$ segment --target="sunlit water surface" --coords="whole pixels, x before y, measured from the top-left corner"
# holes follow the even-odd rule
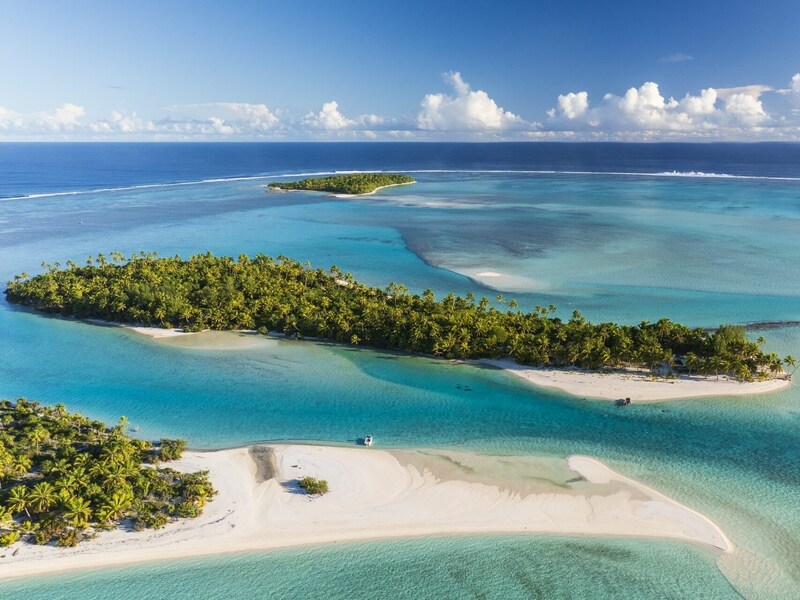
[[[682,544],[629,540],[538,538],[448,538],[295,550],[55,577],[0,585],[3,596],[36,598],[239,597],[325,594],[333,598],[446,596],[503,597],[737,597],[794,598],[800,588],[800,398],[796,389],[762,397],[716,398],[617,408],[612,405],[535,389],[499,371],[360,349],[248,336],[237,349],[218,349],[213,340],[155,342],[124,330],[39,316],[1,303],[0,312],[0,396],[27,396],[113,421],[125,414],[143,437],[182,436],[197,448],[217,448],[265,440],[305,440],[349,444],[367,430],[385,447],[450,447],[488,453],[591,454],[704,512],[722,526],[739,549],[729,556]],[[323,267],[335,264],[371,285],[403,282],[412,289],[516,297],[524,307],[555,303],[564,317],[579,308],[590,318],[634,322],[666,315],[693,325],[712,326],[721,322],[800,321],[800,184],[796,181],[554,174],[418,173],[418,184],[353,201],[308,194],[265,194],[261,179],[0,201],[0,278],[41,271],[40,261],[81,260],[100,251],[156,251],[165,255],[210,251],[220,254],[282,254]],[[798,353],[800,327],[764,331],[771,350]]]

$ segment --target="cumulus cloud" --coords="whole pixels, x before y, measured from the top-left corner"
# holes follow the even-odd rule
[[[328,131],[345,129],[355,125],[355,121],[347,118],[340,112],[336,101],[331,101],[323,104],[321,109],[318,113],[311,112],[307,114],[303,120],[303,124],[308,128]]]
[[[591,107],[587,92],[570,93],[558,96],[557,107],[549,111],[548,129],[565,131],[624,132],[631,134],[661,132],[687,135],[698,134],[706,136],[711,132],[717,132],[720,136],[767,124],[770,120],[760,98],[763,93],[772,89],[766,86],[751,86],[717,89],[711,87],[704,89],[697,95],[688,94],[679,100],[663,96],[656,82],[646,82],[639,87],[631,87],[621,96],[607,93],[597,105]]]
[[[569,93],[565,95],[559,95],[557,100],[559,109],[562,115],[568,119],[576,119],[585,113],[588,108],[588,93],[584,91],[577,93]]]
[[[227,135],[244,134],[257,135],[273,131],[280,126],[280,119],[265,103],[213,102],[207,103],[170,106],[167,111],[170,115],[169,119],[161,122],[161,125],[188,133],[195,129],[200,133],[206,134]]]
[[[788,89],[784,89],[778,90],[779,93],[784,95],[795,108],[800,108],[800,73],[796,73],[791,80]]]
[[[31,113],[20,113],[0,106],[0,130],[11,131],[20,133],[37,132],[55,133],[70,132],[81,128],[83,124],[81,120],[86,114],[85,107],[71,103],[65,103],[51,111],[42,111]]]
[[[730,95],[726,100],[724,108],[725,114],[730,116],[735,120],[745,125],[755,126],[767,120],[768,116],[763,107],[761,100],[749,94],[743,93],[738,93]]]
[[[153,133],[157,131],[157,127],[153,121],[141,119],[135,112],[130,114],[124,114],[118,111],[112,111],[109,119],[102,119],[89,123],[88,127],[92,132],[102,134],[120,133],[125,134],[146,133]]]
[[[524,127],[527,123],[516,115],[499,107],[493,99],[483,90],[473,91],[458,71],[444,74],[445,82],[452,86],[453,95],[442,93],[427,94],[423,99],[416,121],[418,128],[422,130],[455,131],[496,131]]]
[[[159,118],[141,116],[136,112],[115,110],[101,117],[90,116],[83,106],[67,102],[51,110],[23,113],[0,105],[0,138],[5,139],[156,139],[384,139],[451,140],[455,139],[620,140],[800,140],[800,73],[795,74],[784,90],[761,85],[720,88],[711,86],[676,98],[664,94],[656,82],[649,81],[621,92],[592,98],[588,91],[571,91],[558,95],[543,124],[529,121],[503,108],[484,90],[474,90],[457,71],[443,74],[449,91],[426,94],[419,106],[399,118],[372,114],[348,115],[335,99],[322,103],[318,110],[295,113],[271,109],[264,103],[221,102],[177,105],[165,108]]]

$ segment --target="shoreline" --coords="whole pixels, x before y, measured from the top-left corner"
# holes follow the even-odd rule
[[[698,398],[724,396],[744,396],[765,394],[779,391],[791,386],[792,380],[772,378],[765,381],[744,382],[725,376],[695,376],[681,375],[675,378],[655,377],[647,370],[611,370],[604,372],[529,366],[517,364],[512,358],[454,361],[466,364],[496,368],[507,372],[526,381],[535,387],[557,390],[582,399],[613,400],[630,397],[633,403],[644,402],[649,403]],[[254,334],[253,330],[185,332],[178,329],[168,329],[130,325],[93,319],[87,321],[96,325],[121,327],[157,341],[173,339],[183,336],[204,336],[211,338],[209,344],[201,347],[223,350],[245,348],[250,344],[241,339],[243,335]],[[284,339],[279,336],[269,335],[268,339]],[[321,341],[309,338],[300,341]]]
[[[498,457],[446,451],[387,451],[368,448],[300,445],[260,445],[208,452],[186,452],[182,459],[168,465],[183,471],[207,469],[219,494],[208,504],[202,516],[173,523],[161,530],[104,532],[72,549],[19,543],[0,552],[0,580],[70,571],[243,552],[357,541],[453,535],[506,534],[539,534],[625,536],[653,539],[675,539],[708,546],[729,554],[735,548],[722,530],[710,519],[645,485],[624,476],[591,457],[575,456],[564,459],[541,457]],[[310,497],[301,492],[296,480],[307,475],[328,480],[331,491],[322,497]]]
[[[611,370],[603,372],[582,370],[576,368],[560,369],[521,365],[509,358],[493,359],[455,360],[450,362],[500,369],[522,379],[535,387],[557,390],[578,398],[597,400],[616,400],[630,397],[633,403],[654,403],[675,400],[725,396],[747,396],[773,393],[789,387],[792,383],[792,379],[772,378],[765,381],[744,382],[725,376],[680,375],[674,378],[658,377],[643,369]],[[197,343],[187,347],[222,350],[246,348],[257,342],[241,338],[257,333],[251,330],[185,332],[179,329],[139,326],[93,319],[83,320],[93,325],[119,327],[160,342],[169,342],[185,336],[194,336]],[[283,336],[270,334],[264,339],[283,340]],[[309,338],[298,341],[321,342],[325,341]],[[209,338],[207,344],[201,344],[205,338]]]
[[[674,378],[657,377],[645,370],[619,370],[600,372],[575,369],[556,369],[544,367],[533,367],[517,364],[511,359],[480,359],[473,363],[498,368],[523,379],[534,386],[558,390],[577,397],[610,400],[629,398],[634,402],[652,402],[721,396],[744,396],[771,393],[791,386],[791,380],[774,378],[763,381],[745,382],[726,376],[697,376],[681,375]]]
[[[415,184],[417,182],[415,181],[401,183],[391,184],[378,187],[372,191],[359,194],[351,194],[330,192],[325,190],[313,190],[285,189],[278,186],[276,187],[262,186],[267,188],[267,193],[280,193],[303,192],[314,192],[324,194],[329,197],[342,198],[354,198],[373,195],[379,191],[388,188]]]

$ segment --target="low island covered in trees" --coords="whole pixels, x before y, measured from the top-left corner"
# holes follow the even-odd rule
[[[307,178],[299,181],[273,182],[268,184],[268,188],[280,190],[295,190],[327,192],[337,194],[357,195],[370,194],[379,189],[387,187],[415,183],[414,179],[408,175],[395,173],[351,173],[315,178]]]
[[[186,444],[183,440],[163,440],[153,443],[128,437],[125,432],[125,419],[110,429],[103,423],[67,411],[64,406],[47,407],[24,399],[0,401],[0,547],[7,547],[23,539],[40,545],[54,543],[60,546],[73,546],[103,529],[113,529],[127,521],[134,529],[159,528],[180,517],[196,517],[215,493],[206,472],[184,473],[160,466],[161,462],[179,459]]]
[[[794,367],[794,359],[765,353],[761,348],[764,339],[749,341],[742,326],[724,325],[713,331],[681,325],[666,319],[632,325],[588,322],[577,310],[567,321],[555,316],[555,307],[537,307],[531,312],[520,311],[515,301],[476,299],[472,293],[463,297],[450,294],[438,300],[430,289],[415,295],[402,285],[392,283],[384,289],[363,285],[334,266],[328,272],[281,256],[276,259],[266,256],[216,257],[209,253],[186,258],[164,258],[142,253],[128,258],[116,253],[89,259],[84,267],[71,262],[65,267],[48,265],[45,273],[32,277],[22,273],[7,285],[6,298],[11,302],[55,314],[194,331],[205,330],[256,330],[262,334],[279,333],[296,338],[311,337],[335,342],[432,355],[451,359],[510,358],[523,365],[592,369],[633,367],[657,370],[666,365],[687,373],[729,375],[745,382],[783,375],[783,362]]]

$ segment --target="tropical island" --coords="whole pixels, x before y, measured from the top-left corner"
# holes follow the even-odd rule
[[[124,417],[117,426],[109,428],[103,423],[67,411],[63,405],[48,407],[20,398],[13,402],[0,400],[0,548],[27,541],[40,545],[74,546],[100,531],[116,529],[127,523],[135,530],[159,529],[180,518],[193,518],[201,514],[205,505],[216,493],[209,480],[207,471],[183,473],[159,465],[180,458],[186,445],[185,441],[164,439],[154,443],[126,436]]]
[[[414,179],[408,175],[396,173],[352,173],[315,178],[307,178],[299,181],[281,182],[272,182],[268,184],[268,188],[275,190],[292,191],[296,190],[326,192],[347,195],[366,195],[371,194],[382,188],[415,183]]]
[[[393,283],[383,289],[362,284],[334,266],[328,272],[284,257],[239,255],[238,259],[202,254],[186,259],[141,253],[127,258],[118,253],[89,259],[86,265],[45,265],[47,272],[31,277],[23,273],[7,284],[7,301],[60,315],[163,328],[180,328],[188,332],[206,330],[255,330],[263,334],[278,333],[298,339],[312,338],[454,359],[505,359],[533,367],[596,369],[632,368],[706,375],[726,375],[741,381],[764,380],[784,376],[783,365],[795,366],[795,359],[762,352],[763,337],[751,342],[742,326],[723,325],[714,331],[684,326],[666,319],[634,325],[589,322],[576,310],[566,322],[555,315],[556,307],[537,307],[531,312],[522,312],[515,301],[498,296],[495,305],[488,299],[450,294],[438,300],[430,289],[414,295],[404,286]]]

